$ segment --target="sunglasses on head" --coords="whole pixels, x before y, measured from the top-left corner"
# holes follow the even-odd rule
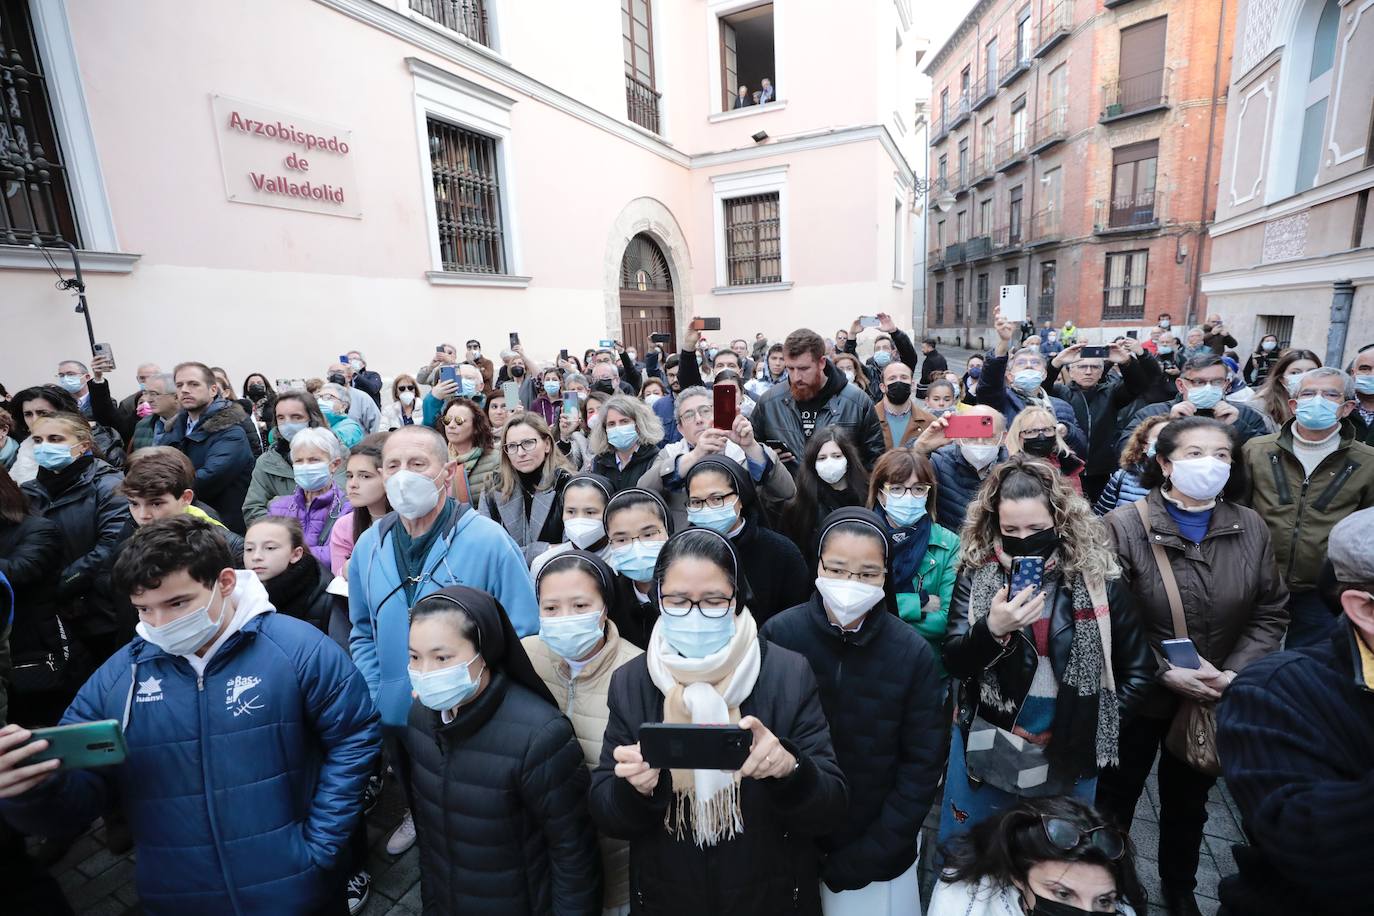
[[[1084,846],[1090,846],[1112,861],[1120,859],[1125,852],[1125,843],[1120,831],[1114,826],[1105,824],[1085,831],[1069,820],[1042,814],[1041,821],[1047,839],[1057,848],[1066,853],[1075,851]]]

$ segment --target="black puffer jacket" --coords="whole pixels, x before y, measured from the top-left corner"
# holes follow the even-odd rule
[[[14,615],[9,637],[10,663],[15,668],[35,666],[22,675],[28,687],[46,692],[62,686],[58,676],[67,649],[58,618],[56,586],[63,565],[63,541],[61,529],[55,521],[29,514],[16,525],[0,519],[0,575],[9,582],[14,597]],[[54,721],[25,721],[25,725],[52,725]],[[11,684],[9,700],[14,703],[15,687]],[[3,607],[3,588],[0,588],[0,611]],[[12,677],[7,671],[2,676],[8,679]]]
[[[611,484],[611,496],[625,489],[636,487],[641,477],[653,467],[658,458],[659,448],[655,445],[640,443],[629,461],[623,469],[618,468],[615,451],[611,450],[593,457],[591,472],[603,476]]]
[[[866,466],[870,468],[885,449],[885,441],[871,400],[862,389],[848,383],[846,377],[830,363],[825,366],[826,382],[819,396],[814,428],[838,427],[844,430],[856,445]],[[799,407],[788,384],[778,384],[769,389],[758,401],[751,420],[758,441],[778,440],[784,443],[795,459],[801,460],[808,439],[803,427]]]
[[[1010,731],[1030,690],[1038,659],[1027,629],[1015,632],[1005,646],[989,632],[986,616],[969,628],[970,575],[964,572],[958,577],[951,604],[943,660],[947,672],[960,682],[956,720],[966,735],[975,712],[991,724]],[[1112,667],[1122,717],[1136,710],[1158,670],[1130,591],[1120,578],[1107,582],[1107,599],[1110,610]],[[1072,588],[1060,586],[1058,578],[1046,573],[1046,591],[1053,591],[1050,624],[1049,660],[1057,680],[1061,683],[1074,639]],[[1066,748],[1056,747],[1052,739],[1050,747],[1051,765],[1073,766],[1075,778],[1096,773],[1095,747],[1089,742]],[[1003,696],[1015,707],[1007,712],[979,703],[979,680],[986,676],[996,677]],[[1077,720],[1095,722],[1095,697],[1075,697],[1085,712]],[[1064,693],[1056,707],[1056,727],[1061,723]]]
[[[888,881],[904,873],[916,859],[915,838],[930,809],[945,760],[943,751],[949,722],[944,714],[945,689],[929,644],[915,629],[878,607],[867,615],[859,631],[843,632],[830,622],[818,596],[771,619],[762,631],[765,639],[806,656],[819,683],[822,703],[831,729],[836,755],[850,789],[849,811],[819,843],[826,856],[820,875],[832,891],[858,889],[874,881]]]
[[[273,607],[278,611],[311,624],[323,632],[328,633],[331,619],[341,610],[347,616],[346,598],[328,593],[327,589],[333,578],[332,572],[325,568],[307,549],[303,556],[280,574],[263,582]]]
[[[742,780],[740,801],[744,830],[733,839],[698,849],[689,830],[679,839],[665,829],[665,815],[673,798],[670,775],[663,774],[653,795],[647,798],[614,773],[614,748],[637,742],[640,723],[663,721],[663,697],[651,680],[644,655],[616,670],[609,691],[609,718],[599,765],[593,773],[589,807],[602,833],[630,841],[631,908],[633,913],[760,916],[783,913],[819,914],[819,866],[813,838],[832,829],[846,808],[846,786],[832,747],[815,679],[804,657],[760,639],[762,657],[754,691],[741,703],[740,716],[754,715],[776,735],[801,764],[794,774],[782,779]]]
[[[494,672],[486,689],[448,724],[442,724],[440,714],[414,702],[403,741],[411,763],[413,812],[420,850],[421,886],[425,914],[600,914],[602,900],[599,850],[587,810],[588,774],[572,726],[550,702],[499,672]]]
[[[84,456],[57,474],[41,469],[38,477],[22,485],[35,513],[55,521],[62,530],[64,564],[57,587],[56,596],[63,607],[70,610],[73,629],[78,635],[91,636],[113,633],[119,630],[114,607],[107,594],[96,588],[100,573],[129,518],[126,498],[117,491],[124,475],[100,459]]]
[[[1106,374],[1096,386],[1086,390],[1073,383],[1057,383],[1060,369],[1048,363],[1046,389],[1069,404],[1088,443],[1088,453],[1082,457],[1086,459],[1086,475],[1108,475],[1118,467],[1118,453],[1115,447],[1115,418],[1118,411],[1144,395],[1151,378],[1144,368],[1142,360],[1132,359],[1119,365],[1120,377],[1116,379]]]

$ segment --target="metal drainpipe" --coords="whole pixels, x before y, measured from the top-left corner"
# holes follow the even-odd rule
[[[1226,0],[1220,0],[1213,82],[1211,93],[1208,136],[1197,240],[1194,250],[1193,280],[1186,325],[1190,327],[1195,324],[1199,304],[1202,267],[1202,250],[1207,238],[1207,218],[1211,176],[1213,168],[1215,134],[1217,110],[1217,96],[1220,88],[1221,56],[1225,33]]]
[[[1354,284],[1348,278],[1333,282],[1333,296],[1330,308],[1330,321],[1326,352],[1325,365],[1338,367],[1342,365],[1353,306]]]

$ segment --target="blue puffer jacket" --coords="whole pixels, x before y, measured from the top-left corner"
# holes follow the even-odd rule
[[[930,456],[936,473],[938,487],[937,510],[940,525],[957,534],[963,525],[968,507],[984,479],[963,456],[957,444],[950,444],[939,449]],[[1003,447],[990,467],[1007,460],[1008,453]]]
[[[1149,488],[1142,485],[1140,477],[1141,468],[1137,467],[1130,469],[1119,469],[1113,472],[1093,508],[1094,512],[1099,516],[1104,516],[1119,507],[1136,503],[1147,495]]]
[[[129,757],[122,766],[63,772],[40,788],[0,804],[0,815],[22,831],[44,834],[59,826],[88,823],[117,799],[126,814],[137,849],[136,886],[145,913],[208,916],[230,914],[298,914],[314,912],[341,896],[347,876],[346,844],[361,815],[362,790],[380,749],[380,729],[364,680],[341,649],[312,625],[272,611],[264,588],[253,574],[240,571],[235,593],[237,630],[216,650],[200,678],[185,658],[169,655],[139,637],[111,657],[81,689],[61,724],[110,719],[123,721]]]
[[[408,667],[409,604],[396,561],[392,532],[401,520],[394,512],[364,532],[355,545],[349,565],[350,650],[371,691],[386,726],[405,728],[412,701]],[[522,551],[501,525],[463,505],[456,506],[448,529],[434,539],[423,564],[422,580],[415,588],[415,601],[455,584],[483,590],[497,599],[521,638],[539,632],[539,616],[530,575]]]
[[[248,414],[236,402],[220,399],[209,404],[190,433],[186,432],[188,413],[183,409],[175,418],[172,427],[156,439],[156,444],[176,448],[186,454],[196,469],[195,488],[196,498],[211,506],[227,528],[240,534],[246,531],[242,510],[256,460],[242,425]]]

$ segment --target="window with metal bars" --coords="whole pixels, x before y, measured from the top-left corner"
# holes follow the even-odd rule
[[[934,303],[936,324],[943,324],[945,320],[945,286],[944,282],[938,282],[935,284]]]
[[[80,239],[55,124],[27,0],[0,0],[0,244],[19,245],[65,241],[80,246]]]
[[[424,17],[483,45],[490,47],[488,21],[485,0],[409,0],[410,9]]]
[[[1138,319],[1144,316],[1148,262],[1148,250],[1141,250],[1106,254],[1106,277],[1103,316],[1103,320]]]
[[[431,118],[428,124],[437,229],[443,271],[504,274],[506,267],[496,140]]]
[[[732,199],[724,200],[726,245],[729,286],[739,286],[781,282],[781,249],[780,196],[778,191]]]
[[[653,61],[653,28],[649,0],[621,0],[623,51],[624,55],[627,102],[627,116],[632,122],[656,133],[659,129],[659,117],[658,102],[661,94],[656,91],[655,73]]]

